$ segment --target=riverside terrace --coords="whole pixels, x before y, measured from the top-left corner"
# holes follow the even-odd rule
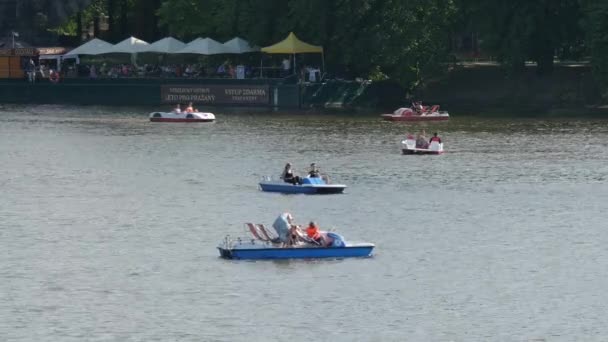
[[[306,66],[304,59],[297,60],[298,55],[312,53],[321,57],[321,64],[324,64],[323,48],[301,41],[291,32],[285,39],[273,45],[261,48],[253,48],[245,41],[237,37],[223,44],[208,38],[198,38],[187,45],[169,36],[151,44],[133,37],[113,45],[98,39],[93,39],[64,54],[37,58],[33,55],[24,66],[13,65],[15,70],[25,68],[29,82],[23,82],[20,74],[0,82],[0,101],[11,103],[54,103],[136,105],[156,105],[175,104],[175,100],[188,99],[201,105],[283,107],[296,108],[301,107],[302,87],[306,81],[321,81],[320,68]],[[255,64],[249,52],[258,51],[262,54],[255,57]],[[264,58],[271,61],[272,65],[264,67]],[[196,63],[186,64],[188,59],[196,58]],[[260,67],[254,66],[260,61]],[[125,56],[132,61],[127,62]]]
[[[150,44],[132,36],[114,45],[99,39],[95,38],[62,55],[45,57],[48,61],[43,69],[61,71],[63,77],[88,77],[92,78],[105,77],[115,78],[120,77],[203,77],[208,78],[221,77],[242,79],[249,78],[275,78],[284,77],[294,74],[304,80],[315,82],[321,79],[321,70],[325,70],[323,47],[309,44],[298,39],[292,31],[286,38],[275,44],[261,48],[252,45],[241,37],[236,37],[224,43],[208,38],[198,38],[187,44],[172,37],[167,37]],[[312,59],[305,56],[311,54],[318,56]]]

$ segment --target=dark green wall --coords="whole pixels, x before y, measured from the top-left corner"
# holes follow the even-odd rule
[[[270,102],[266,105],[255,104],[251,106],[266,106],[271,107],[276,105],[281,108],[299,108],[300,104],[299,93],[299,86],[294,84],[281,84],[272,80],[250,80],[244,81],[229,79],[205,80],[171,79],[99,79],[95,80],[83,79],[66,79],[56,84],[43,79],[33,85],[23,80],[5,80],[0,83],[0,103],[71,104],[94,105],[166,105],[161,102],[161,85],[172,84],[228,85],[237,85],[268,84],[270,93]]]

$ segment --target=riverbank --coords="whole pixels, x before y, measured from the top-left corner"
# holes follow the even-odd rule
[[[506,110],[510,112],[539,113],[558,113],[564,111],[578,110],[592,111],[601,104],[601,93],[593,78],[590,66],[585,64],[566,64],[556,65],[552,74],[539,77],[535,65],[527,66],[523,73],[514,75],[507,75],[500,66],[489,64],[473,64],[458,67],[448,74],[446,78],[432,83],[418,92],[418,97],[424,99],[428,102],[444,103],[451,108],[475,112],[480,109],[485,112]]]
[[[421,100],[428,104],[440,104],[442,108],[450,111],[470,114],[523,115],[561,115],[569,113],[608,114],[608,110],[602,106],[600,91],[592,76],[590,66],[583,64],[557,64],[552,75],[540,77],[536,74],[536,66],[528,66],[523,73],[516,75],[506,75],[501,67],[495,64],[470,64],[458,66],[442,78],[427,82],[426,86],[417,90],[412,97]],[[380,110],[393,110],[398,107],[409,105],[404,89],[394,82],[336,82],[310,86],[304,91],[303,104],[326,108],[346,108],[352,110],[359,110],[373,108]]]
[[[191,102],[201,106],[295,109],[313,109],[355,112],[389,112],[399,107],[409,105],[405,90],[397,83],[389,80],[380,82],[332,80],[321,83],[294,84],[282,79],[171,79],[161,78],[129,79],[66,79],[56,84],[44,79],[34,85],[22,80],[4,80],[0,82],[0,103],[31,104],[63,104],[129,106],[162,106]],[[600,91],[592,76],[590,66],[583,64],[556,65],[553,75],[538,77],[534,66],[528,66],[522,74],[507,76],[500,66],[491,64],[458,65],[443,78],[427,82],[426,86],[417,90],[412,98],[419,99],[428,104],[437,104],[454,114],[461,113],[468,115],[519,115],[523,116],[584,114],[595,115],[608,115],[608,110],[602,104]]]

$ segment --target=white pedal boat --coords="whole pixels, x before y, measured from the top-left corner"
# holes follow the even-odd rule
[[[199,112],[186,113],[166,112],[152,112],[149,116],[151,122],[211,122],[215,120],[215,116],[213,113]]]
[[[402,154],[440,154],[444,153],[443,147],[443,143],[440,143],[436,141],[431,142],[427,148],[416,148],[416,139],[406,139],[401,142],[402,148]]]

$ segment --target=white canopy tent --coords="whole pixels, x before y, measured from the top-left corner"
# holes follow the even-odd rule
[[[74,54],[67,54],[65,55],[41,55],[39,56],[39,60],[53,60],[55,65],[55,67],[50,69],[54,69],[58,71],[61,71],[61,64],[62,60],[69,59],[74,59],[77,65],[78,63],[79,65],[80,61],[78,55]],[[42,75],[45,77],[47,76]]]
[[[239,54],[244,53],[260,51],[260,48],[256,46],[251,46],[249,42],[239,37],[236,37],[222,44],[225,47],[226,51],[225,53]]]
[[[222,44],[210,38],[197,38],[197,39],[187,44],[185,48],[174,53],[185,54],[183,53],[195,54],[210,55],[227,53],[226,47]]]
[[[186,44],[174,38],[170,37],[166,37],[151,44],[146,46],[141,52],[167,53],[166,54],[174,53],[181,50],[186,47]]]
[[[65,59],[72,59],[79,60],[78,55],[39,55],[39,60],[51,60],[58,59],[56,60]]]
[[[143,52],[150,44],[134,37],[130,37],[120,42],[108,49],[103,51],[96,54],[119,53],[128,53],[133,54]]]
[[[109,43],[99,39],[95,38],[70,51],[64,55],[64,58],[68,58],[68,56],[87,55],[95,55],[101,53],[105,53],[102,51],[106,51],[114,46]]]

